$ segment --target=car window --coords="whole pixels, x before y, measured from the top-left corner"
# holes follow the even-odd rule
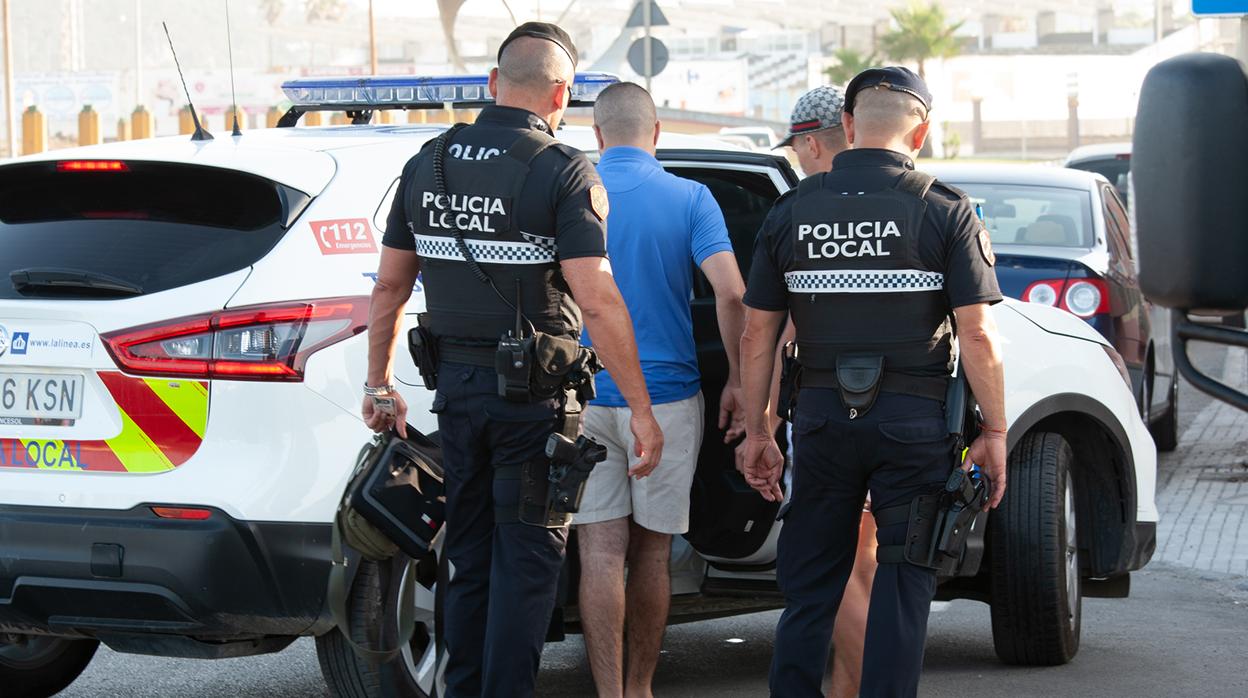
[[[116,298],[116,290],[50,284],[18,290],[6,280],[11,273],[20,270],[118,280],[146,295],[202,281],[246,268],[268,253],[286,232],[286,225],[308,201],[308,196],[254,175],[221,168],[165,163],[116,163],[113,171],[70,169],[52,161],[0,167],[0,274],[0,299],[37,297],[88,298]]]
[[[1130,241],[1130,228],[1126,213],[1119,201],[1114,188],[1105,185],[1102,189],[1106,227],[1109,232],[1110,242],[1118,251],[1122,260],[1126,261],[1133,257],[1132,248]]]
[[[993,245],[1024,245],[1071,248],[1090,248],[1094,245],[1089,192],[1084,190],[1053,187],[987,183],[973,183],[951,182],[955,186],[966,191],[973,201],[981,205]]]
[[[1130,168],[1130,161],[1129,156],[1123,155],[1083,161],[1069,165],[1070,168],[1098,173],[1105,177],[1115,188],[1124,202],[1129,200],[1129,188],[1127,179]]]
[[[699,182],[707,186],[722,211],[737,261],[743,277],[747,278],[756,235],[779,193],[771,178],[765,173],[724,169],[688,167],[668,168],[676,175]],[[700,272],[695,275],[694,298],[709,298],[714,296],[709,284]]]

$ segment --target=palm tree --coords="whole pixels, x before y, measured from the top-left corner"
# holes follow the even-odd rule
[[[856,75],[878,63],[878,57],[876,53],[865,54],[849,48],[837,49],[833,54],[838,63],[825,69],[824,72],[830,82],[836,85],[845,85]]]
[[[321,20],[330,21],[336,21],[342,18],[346,10],[345,4],[343,0],[305,0],[305,11],[306,19],[310,22]]]
[[[942,7],[934,0],[927,6],[915,0],[906,8],[889,11],[898,28],[880,37],[880,45],[886,55],[897,61],[917,61],[918,75],[925,79],[925,62],[931,59],[952,57],[960,52],[960,44],[953,34],[962,26],[963,22],[950,23]]]

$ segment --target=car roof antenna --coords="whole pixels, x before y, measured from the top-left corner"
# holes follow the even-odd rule
[[[202,126],[200,122],[190,97],[189,90],[186,85],[184,77],[167,27],[167,23],[162,20],[162,26],[166,34],[169,45],[186,95],[193,122],[195,129],[191,137],[191,141],[206,141],[213,140],[213,136]]]
[[[242,135],[239,123],[237,99],[236,99],[234,70],[232,56],[232,39],[229,9],[230,3],[226,0],[225,4],[226,12],[227,36],[227,44],[229,56],[230,79],[231,85],[232,117],[233,115],[232,131],[231,135],[236,137]]]

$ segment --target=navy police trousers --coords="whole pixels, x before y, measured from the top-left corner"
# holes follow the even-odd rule
[[[777,576],[787,605],[778,624],[770,678],[771,695],[784,698],[822,696],[821,685],[828,663],[834,619],[855,559],[858,526],[866,493],[870,493],[873,509],[903,504],[942,487],[952,467],[952,448],[941,401],[883,392],[867,415],[851,420],[835,389],[808,388],[801,391],[793,422],[794,468],[791,499],[778,542]],[[916,696],[923,655],[928,615],[936,584],[934,571],[905,563],[880,565],[873,581],[860,694],[870,698]],[[879,529],[878,542],[882,545],[902,543],[908,525],[904,523]]]
[[[519,465],[543,453],[548,436],[555,431],[558,405],[554,400],[525,404],[509,402],[497,395],[497,374],[491,369],[444,362],[441,366],[433,411],[437,413],[443,451],[447,500],[444,551],[454,570],[446,592],[443,630],[449,656],[445,675],[448,698],[491,696],[532,696],[544,641],[553,609],[567,538],[567,528],[545,529],[517,521],[519,479],[495,479],[495,468]]]

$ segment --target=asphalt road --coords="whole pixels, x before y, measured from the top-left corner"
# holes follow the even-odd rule
[[[988,606],[968,600],[936,605],[932,616],[922,689],[923,696],[1201,696],[1248,696],[1248,578],[1197,571],[1154,563],[1132,576],[1132,593],[1129,599],[1085,599],[1082,644],[1078,656],[1067,666],[1044,668],[1007,667],[993,655]],[[274,655],[217,661],[181,660],[118,654],[102,647],[88,670],[62,696],[69,698],[175,696],[195,697],[282,698],[327,696],[311,640],[305,639]],[[660,696],[766,696],[766,678],[777,611],[671,627],[654,687]],[[547,646],[538,685],[540,696],[592,696],[593,689],[580,636],[571,636],[567,641]],[[1210,400],[1185,383],[1181,389],[1180,435]],[[1221,348],[1194,347],[1196,364],[1216,370],[1226,353]]]

